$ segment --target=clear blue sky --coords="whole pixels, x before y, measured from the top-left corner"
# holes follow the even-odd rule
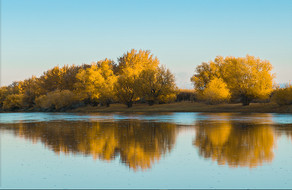
[[[226,1],[188,0],[138,0],[134,1],[122,0],[106,0],[102,1],[91,0],[2,0],[1,9],[1,62],[2,70],[1,75],[2,85],[7,85],[14,81],[26,79],[33,75],[40,76],[42,72],[57,65],[90,63],[107,57],[114,60],[125,52],[133,48],[138,49],[148,49],[159,58],[161,63],[165,65],[175,73],[178,85],[182,88],[191,88],[192,86],[189,80],[194,71],[195,67],[203,62],[214,59],[217,55],[228,56],[244,56],[248,54],[257,56],[261,58],[270,60],[276,74],[276,82],[281,83],[289,82],[292,78],[292,0],[283,1],[279,0],[232,0]]]

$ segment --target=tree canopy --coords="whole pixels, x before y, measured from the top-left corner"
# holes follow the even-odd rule
[[[219,78],[223,80],[230,92],[233,98],[239,98],[244,105],[248,105],[254,99],[262,99],[266,98],[270,95],[273,90],[273,80],[274,76],[271,72],[272,66],[269,61],[247,55],[246,57],[225,57],[220,56],[216,57],[214,61],[210,61],[209,63],[203,63],[196,68],[196,72],[191,79],[193,83],[195,88],[199,91],[203,92],[212,79]]]

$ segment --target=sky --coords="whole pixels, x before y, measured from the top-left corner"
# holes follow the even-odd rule
[[[217,55],[242,57],[248,54],[269,60],[274,67],[273,71],[276,75],[275,82],[280,83],[288,83],[292,78],[292,0],[285,0],[228,0],[135,0],[24,0],[1,0],[1,86],[10,84],[14,81],[25,80],[33,75],[39,76],[45,71],[55,66],[88,64],[106,58],[116,60],[126,52],[135,49],[149,50],[168,68],[175,74],[177,83],[180,88],[193,88],[189,78],[194,74],[196,66],[214,59]]]

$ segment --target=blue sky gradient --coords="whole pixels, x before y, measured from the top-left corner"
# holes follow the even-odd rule
[[[217,55],[228,56],[237,56],[254,55],[263,59],[268,59],[274,67],[277,83],[288,83],[292,78],[292,1],[246,0],[229,1],[193,0],[172,1],[168,0],[106,0],[102,1],[94,0],[41,0],[1,0],[1,85],[7,85],[14,81],[26,79],[33,75],[40,76],[43,72],[57,65],[74,64],[90,63],[107,57],[116,61],[119,56],[133,48],[138,49],[148,49],[159,58],[161,63],[167,66],[176,75],[177,83],[180,88],[193,88],[189,80],[194,72],[196,66],[205,61],[213,60]]]

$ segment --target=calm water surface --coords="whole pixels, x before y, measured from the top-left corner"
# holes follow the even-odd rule
[[[103,114],[75,114],[53,113],[0,113],[1,158],[1,188],[292,188],[292,115],[286,114],[240,114],[218,113],[209,114],[203,113],[185,113],[121,114],[117,113]]]

